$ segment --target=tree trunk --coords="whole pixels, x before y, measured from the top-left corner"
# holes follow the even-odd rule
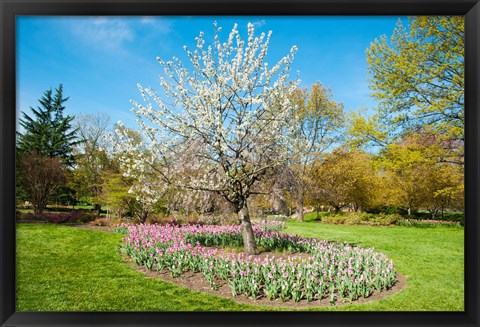
[[[277,214],[287,215],[288,212],[287,207],[287,203],[285,197],[285,192],[283,189],[279,188],[274,188],[272,196],[272,205],[274,213]]]
[[[33,205],[34,213],[35,217],[36,216],[42,213],[40,209],[37,205]]]
[[[149,215],[149,211],[145,210],[142,210],[139,215],[140,221],[140,223],[144,224],[146,221]]]
[[[41,215],[45,209],[46,207],[46,201],[45,201],[42,199],[36,199],[32,200],[33,210],[34,208],[34,214],[37,215]]]
[[[100,218],[101,212],[101,205],[99,204],[94,204],[94,209],[97,213],[97,214]]]
[[[304,222],[304,206],[303,208],[304,202],[304,194],[303,187],[300,187],[298,191],[297,200],[297,209],[296,207],[297,220],[301,222]]]
[[[237,214],[241,224],[242,230],[242,235],[244,246],[244,251],[246,255],[256,255],[256,246],[254,237],[253,230],[249,215],[249,211],[246,203],[241,210]]]

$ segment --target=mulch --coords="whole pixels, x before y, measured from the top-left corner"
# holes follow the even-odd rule
[[[128,255],[122,253],[122,257],[131,268],[142,273],[148,277],[152,278],[156,278],[179,285],[198,292],[206,293],[230,299],[240,304],[260,305],[286,309],[291,308],[299,309],[304,308],[331,306],[329,298],[318,299],[310,302],[304,299],[298,302],[290,300],[284,302],[280,299],[272,300],[262,297],[255,299],[241,295],[233,296],[229,287],[225,281],[221,280],[217,280],[218,290],[213,290],[210,286],[209,282],[205,279],[201,273],[186,272],[178,277],[172,277],[166,268],[163,271],[149,270],[144,266],[137,265]],[[366,303],[387,297],[407,287],[405,276],[397,272],[396,277],[397,279],[393,287],[386,291],[378,292],[374,292],[367,298],[362,297],[351,302],[352,304],[361,303]],[[263,253],[257,256],[279,257],[292,256],[292,254]],[[335,306],[341,306],[350,303],[346,302],[337,301]]]

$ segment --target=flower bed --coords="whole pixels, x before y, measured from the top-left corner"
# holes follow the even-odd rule
[[[293,256],[285,259],[270,257],[260,258],[218,248],[230,246],[238,247],[243,245],[240,226],[207,226],[189,225],[183,226],[163,225],[130,225],[124,224],[118,229],[124,233],[123,244],[126,253],[139,265],[145,265],[148,269],[167,270],[174,278],[187,271],[202,273],[213,289],[217,289],[222,281],[229,285],[233,296],[244,295],[256,299],[264,296],[270,300],[279,299],[283,301],[293,300],[297,302],[303,299],[311,301],[328,297],[332,305],[338,300],[355,300],[361,297],[368,297],[375,291],[380,292],[391,288],[396,281],[394,265],[383,253],[375,252],[373,248],[364,249],[343,243],[330,242],[269,231],[264,231],[254,227],[257,246],[273,251],[303,252],[313,255],[308,259],[298,259]]]

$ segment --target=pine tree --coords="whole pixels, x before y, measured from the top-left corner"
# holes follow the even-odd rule
[[[80,142],[76,136],[77,129],[72,129],[71,123],[74,118],[73,116],[64,116],[63,112],[65,108],[64,104],[69,98],[63,98],[63,87],[61,83],[53,96],[52,88],[45,90],[43,97],[39,101],[40,105],[36,108],[29,107],[33,113],[33,117],[22,111],[23,117],[18,123],[26,130],[23,133],[17,132],[18,137],[17,142],[17,149],[20,154],[36,153],[41,156],[52,158],[60,158],[68,165],[72,165],[74,161],[72,153],[73,146]]]

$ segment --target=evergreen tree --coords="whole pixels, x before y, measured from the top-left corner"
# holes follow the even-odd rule
[[[69,98],[63,98],[63,87],[61,83],[53,96],[52,88],[45,90],[43,97],[39,101],[40,105],[36,109],[30,107],[34,115],[32,117],[22,111],[23,119],[20,119],[19,124],[25,129],[24,133],[17,132],[18,136],[17,143],[17,149],[20,154],[36,153],[41,156],[52,158],[61,158],[66,164],[71,166],[75,162],[72,154],[73,146],[80,142],[76,136],[77,129],[72,129],[71,123],[74,118],[73,116],[64,116],[63,112],[65,108],[64,104]]]

